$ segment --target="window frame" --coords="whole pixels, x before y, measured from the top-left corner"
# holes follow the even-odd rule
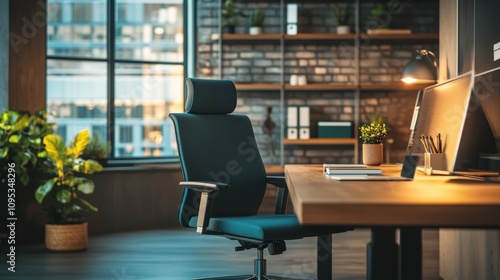
[[[106,76],[107,82],[107,108],[106,117],[107,135],[106,139],[111,145],[111,150],[105,163],[110,166],[117,165],[131,165],[145,163],[178,163],[179,159],[178,155],[157,157],[153,156],[133,157],[129,158],[125,157],[117,157],[115,154],[117,135],[116,129],[115,98],[115,94],[116,64],[122,63],[126,64],[145,65],[171,65],[183,67],[183,80],[193,71],[188,69],[194,59],[189,57],[193,55],[194,51],[188,51],[188,46],[194,46],[193,43],[188,43],[189,38],[193,37],[190,33],[195,32],[189,29],[189,19],[193,20],[193,15],[189,15],[188,6],[188,1],[191,6],[194,0],[182,0],[182,8],[183,18],[182,22],[183,34],[184,39],[182,44],[183,52],[183,56],[182,61],[177,62],[167,61],[155,61],[131,59],[116,58],[116,30],[117,10],[118,4],[116,0],[106,0],[107,13],[106,14],[106,29],[107,33],[106,40],[106,58],[87,57],[70,55],[50,55],[46,53],[46,61],[52,60],[100,62],[107,63],[107,72]],[[175,140],[165,139],[168,143],[176,145]],[[183,88],[183,99],[185,102],[185,93]],[[169,121],[168,116],[164,121]],[[49,77],[47,73],[46,79]]]

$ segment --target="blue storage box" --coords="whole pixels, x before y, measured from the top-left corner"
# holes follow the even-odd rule
[[[352,122],[346,121],[318,121],[318,138],[352,138]]]

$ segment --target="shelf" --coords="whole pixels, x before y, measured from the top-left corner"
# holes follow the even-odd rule
[[[438,40],[439,38],[439,34],[437,33],[423,33],[401,34],[368,34],[364,33],[360,35],[360,39],[362,40],[362,44],[364,41],[375,40],[385,40],[389,41],[394,40],[394,41],[399,40],[426,40],[424,41],[433,40]]]
[[[275,40],[279,40],[283,38],[283,35],[278,33],[265,33],[256,35],[252,35],[243,33],[238,33],[234,34],[222,34],[222,40],[227,41],[264,41]],[[218,34],[213,34],[212,39],[216,40],[220,39]]]
[[[391,90],[398,91],[396,90],[407,91],[417,91],[429,86],[433,84],[406,84],[402,82],[399,83],[382,83],[378,84],[370,83],[361,84],[360,87],[361,90]]]
[[[286,145],[354,145],[359,141],[355,138],[321,138],[299,139],[285,139],[287,138],[283,139],[283,143]]]
[[[422,40],[426,41],[439,39],[439,33],[424,33],[402,34],[371,34],[363,33],[358,35],[354,33],[350,34],[322,33],[300,33],[296,35],[292,35],[276,33],[265,33],[256,35],[252,35],[245,33],[236,33],[234,34],[222,34],[222,40],[227,41],[242,41],[246,42],[251,41],[277,41],[283,39],[286,41],[308,41],[312,40],[317,41],[337,41],[354,40],[359,37],[362,42],[373,40],[385,40],[389,41],[406,40]],[[220,36],[219,34],[212,34],[212,40],[219,40]]]
[[[367,83],[359,85],[353,84],[342,84],[338,83],[334,84],[323,84],[317,83],[293,86],[288,84],[283,85],[279,84],[275,84],[257,83],[253,84],[247,83],[236,83],[235,86],[238,91],[278,91],[283,88],[287,91],[334,91],[353,90],[360,89],[366,91],[386,90],[393,91],[417,91],[425,88],[433,84],[407,84],[400,82],[402,83]]]
[[[357,35],[355,33],[349,34],[345,34],[325,33],[300,33],[296,35],[287,35],[289,34],[284,35],[285,40],[291,40],[289,41],[300,40],[323,40],[327,41],[332,40],[352,40],[356,39]]]
[[[303,91],[324,90],[354,90],[358,88],[355,84],[343,84],[338,83],[334,84],[313,84],[301,85],[293,86],[288,84],[284,86],[285,90],[292,91]]]
[[[282,88],[281,84],[267,84],[257,83],[253,84],[247,83],[236,83],[235,86],[237,90],[242,91],[250,91],[257,90],[272,91],[279,90]]]

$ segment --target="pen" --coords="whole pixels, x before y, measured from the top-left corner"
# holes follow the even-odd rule
[[[441,134],[439,132],[437,135],[438,147],[438,149],[439,153],[443,153],[442,146]]]
[[[429,153],[429,151],[424,139],[426,137],[423,135],[421,135],[420,140],[424,148],[426,153]]]
[[[438,153],[439,152],[436,146],[435,145],[434,141],[433,140],[432,136],[429,136],[430,143],[431,145],[431,149],[432,149],[434,153]]]

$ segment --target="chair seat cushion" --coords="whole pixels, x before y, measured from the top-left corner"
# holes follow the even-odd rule
[[[295,215],[291,214],[286,214],[282,215],[261,215],[233,217],[212,217],[207,228],[208,234],[211,232],[232,236],[236,239],[239,237],[265,242],[280,239],[285,240],[300,239],[305,237],[321,235],[347,231],[353,229],[344,227],[316,226],[312,228],[302,226]],[[197,217],[193,217],[189,222],[190,227],[196,228]]]
[[[240,237],[263,241],[266,241],[280,239],[299,239],[303,238],[303,234],[302,227],[299,223],[295,215],[259,215],[255,216],[223,217],[212,217],[206,230],[210,232],[215,232],[227,235],[233,235],[236,237]],[[196,227],[197,217],[193,217],[190,222],[190,227]]]

